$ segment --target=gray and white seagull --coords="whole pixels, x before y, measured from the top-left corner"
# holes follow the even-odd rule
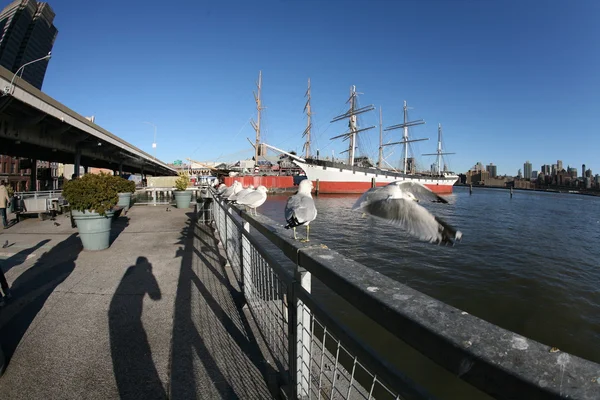
[[[285,217],[287,224],[285,227],[287,229],[292,228],[294,233],[294,239],[297,239],[296,234],[296,227],[303,225],[306,226],[306,239],[302,241],[309,242],[309,223],[316,219],[317,211],[314,201],[311,195],[311,191],[313,187],[312,182],[307,179],[300,181],[298,192],[290,197],[289,198],[286,204],[285,211]]]
[[[373,188],[364,193],[354,204],[352,209],[383,219],[401,226],[410,234],[422,240],[440,244],[453,244],[461,239],[462,233],[438,217],[434,216],[422,206],[418,204],[419,200],[445,203],[449,202],[420,183],[409,181],[397,181],[382,187]]]

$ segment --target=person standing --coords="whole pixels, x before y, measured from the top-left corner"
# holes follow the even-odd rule
[[[4,229],[8,229],[8,225],[6,209],[9,204],[10,200],[6,186],[4,180],[0,180],[0,213],[2,217],[2,220]]]

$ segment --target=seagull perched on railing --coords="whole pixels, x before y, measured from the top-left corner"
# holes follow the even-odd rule
[[[253,185],[249,185],[249,187],[242,190],[236,193],[234,193],[228,197],[228,200],[236,202],[236,201],[240,199],[244,196],[254,191],[254,187]]]
[[[218,186],[217,190],[217,194],[220,195],[227,189],[227,185],[223,183],[222,183]]]
[[[234,181],[232,185],[231,186],[226,188],[221,194],[221,196],[224,200],[228,200],[229,196],[242,190],[243,188],[242,184],[238,181]]]
[[[267,188],[261,184],[256,190],[253,190],[242,197],[237,199],[237,204],[247,207],[254,211],[254,215],[256,215],[256,208],[262,205],[266,201],[267,197]]]
[[[419,200],[448,203],[445,199],[439,196],[420,183],[409,181],[397,181],[385,186],[371,189],[364,193],[354,204],[353,209],[391,222],[399,225],[412,235],[423,240],[439,244],[453,244],[461,239],[462,233],[451,226],[441,219],[433,215],[426,209],[418,204]]]
[[[286,204],[285,211],[285,217],[287,224],[285,227],[286,229],[293,228],[294,235],[294,239],[297,239],[296,234],[296,226],[306,225],[306,238],[304,241],[309,242],[309,223],[316,219],[317,211],[314,201],[311,195],[311,191],[313,187],[312,181],[305,179],[300,182],[298,192],[289,198]]]

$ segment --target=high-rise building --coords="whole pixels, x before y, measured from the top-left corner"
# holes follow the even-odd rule
[[[524,164],[523,173],[523,177],[526,179],[531,179],[532,171],[532,164],[528,161],[527,160]]]
[[[584,177],[587,175],[585,173],[586,169],[586,165],[584,164],[582,164],[582,171],[581,176]]]
[[[20,67],[29,62],[44,57],[51,51],[58,32],[53,23],[55,13],[47,3],[34,0],[15,0],[3,9],[0,13],[0,64],[15,74]],[[45,59],[27,66],[22,72],[22,78],[35,87],[41,89],[49,60]]]
[[[539,174],[538,171],[534,170],[531,174],[531,178],[532,180],[536,180],[537,179]]]
[[[557,165],[556,163],[557,168],[557,172],[561,172],[563,169],[563,165],[562,160],[557,160]]]
[[[544,175],[550,175],[552,174],[552,170],[550,165],[544,164],[546,165],[542,165],[541,170]]]
[[[492,163],[490,163],[490,164],[486,166],[486,169],[489,174],[489,177],[493,178],[497,177],[497,166]]]

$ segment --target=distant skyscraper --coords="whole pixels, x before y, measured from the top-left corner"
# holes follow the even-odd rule
[[[557,172],[561,172],[563,169],[563,165],[562,160],[557,160],[557,165],[556,163],[557,168]]]
[[[539,174],[538,171],[534,171],[536,170],[532,171],[531,175],[531,179],[534,180],[536,180],[537,179]]]
[[[16,0],[11,3],[0,12],[0,65],[15,73],[22,65],[45,56],[51,51],[58,32],[53,23],[55,13],[48,4],[43,2],[39,3],[35,0]],[[22,78],[35,87],[41,89],[49,60],[42,60],[26,67],[22,73]]]
[[[584,177],[587,175],[585,173],[586,169],[586,165],[584,164],[582,164],[582,172],[581,176]]]
[[[551,165],[549,165],[545,164],[542,168],[542,172],[546,175],[552,175],[552,169]]]
[[[486,166],[486,169],[489,174],[489,176],[493,178],[497,177],[497,166],[492,163],[490,163],[490,164]]]
[[[524,178],[527,179],[531,179],[532,171],[532,164],[528,161],[527,160],[524,164],[523,173]]]

